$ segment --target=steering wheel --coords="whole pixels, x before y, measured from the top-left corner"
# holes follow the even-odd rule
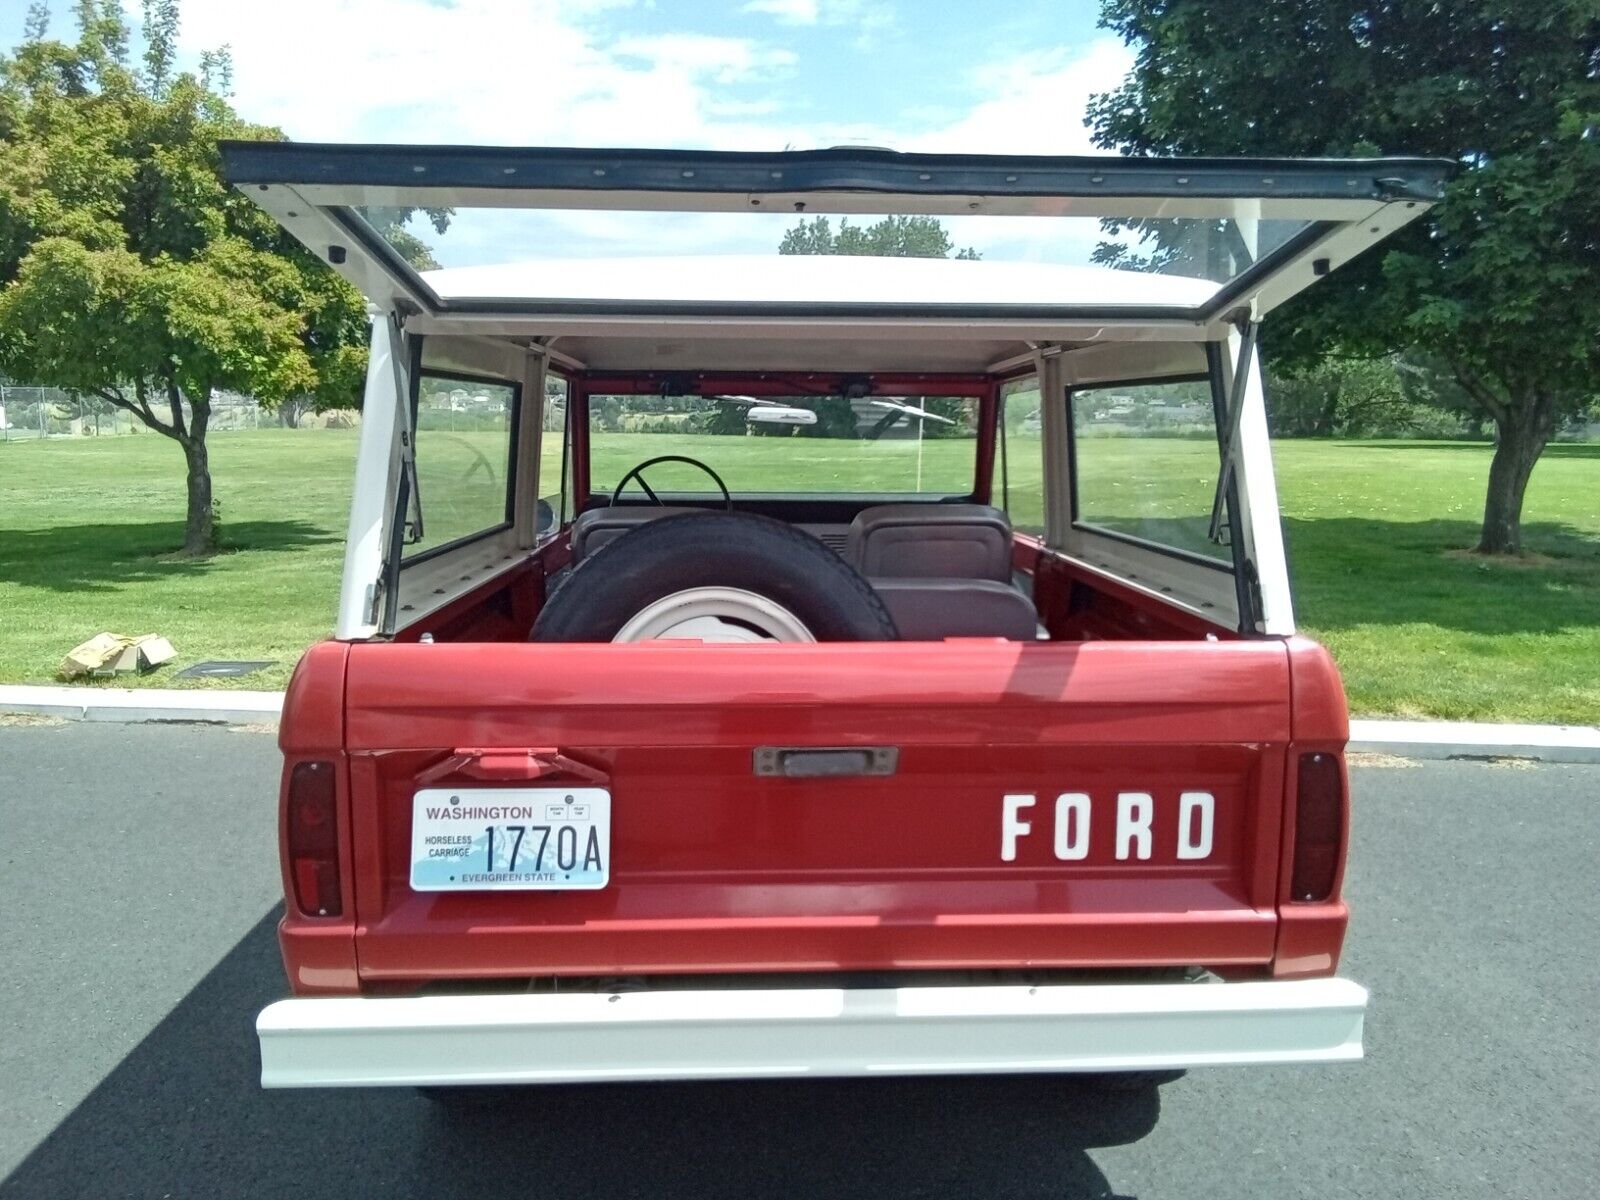
[[[711,467],[697,459],[681,455],[663,455],[643,461],[628,471],[618,482],[612,490],[608,506],[614,506],[626,483],[636,479],[644,492],[655,505],[665,507],[663,502],[644,480],[642,472],[649,467],[666,462],[681,462],[700,469],[714,481],[722,493],[725,511],[733,511],[732,497],[724,481]]]

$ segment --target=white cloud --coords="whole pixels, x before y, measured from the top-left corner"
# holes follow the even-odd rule
[[[236,106],[246,118],[279,126],[298,140],[778,150],[853,143],[885,145],[908,151],[1072,154],[1093,152],[1081,120],[1089,94],[1115,87],[1131,63],[1131,54],[1113,38],[979,64],[949,86],[908,91],[902,112],[874,111],[823,121],[805,117],[804,64],[793,50],[762,39],[677,31],[637,35],[617,32],[619,0],[458,0],[449,8],[427,0],[274,0],[270,22],[256,8],[224,0],[189,0],[182,33],[186,54],[227,43],[234,49]],[[721,219],[677,218],[646,224],[574,214],[553,214],[538,229],[543,246],[523,245],[535,230],[505,214],[464,215],[439,248],[446,261],[461,263],[552,253],[685,253],[760,249],[777,239],[766,230],[733,233]],[[1033,256],[1041,251],[1031,238],[979,220],[957,219],[950,226],[958,244],[976,244],[991,257]],[[817,23],[890,9],[856,0],[817,0]],[[804,14],[808,5],[787,0],[754,0],[765,11]]]
[[[902,142],[900,149],[930,152],[970,152],[1065,155],[1106,153],[1093,145],[1084,121],[1090,96],[1115,89],[1134,63],[1133,51],[1114,38],[1100,38],[1081,48],[1065,47],[1028,53],[1008,60],[983,64],[970,73],[970,81],[980,90],[981,98],[963,117]]]
[[[785,24],[814,25],[819,21],[819,7],[818,0],[750,0],[740,10],[745,13],[772,15]]]
[[[619,58],[645,60],[657,71],[705,75],[718,84],[728,84],[759,80],[776,80],[783,71],[796,63],[798,57],[790,50],[760,47],[750,40],[697,34],[666,34],[657,36],[623,38],[611,44],[610,51]]]
[[[794,50],[753,38],[685,32],[616,36],[609,31],[627,0],[423,0],[274,0],[270,22],[255,7],[228,0],[191,0],[184,10],[183,45],[188,54],[227,43],[234,50],[236,107],[249,119],[277,125],[299,140],[772,149],[863,142],[914,150],[1079,153],[1091,150],[1080,119],[1089,94],[1116,86],[1132,61],[1129,51],[1113,38],[974,65],[964,83],[976,100],[959,117],[935,120],[931,112],[863,113],[851,120],[804,120],[804,70]],[[879,21],[891,10],[870,0],[750,0],[772,14],[817,12],[820,24],[843,19]],[[930,89],[922,93],[949,113],[958,98]]]
[[[749,39],[690,34],[608,38],[604,25],[615,0],[460,0],[450,7],[419,0],[274,0],[270,22],[253,6],[217,1],[186,5],[182,41],[188,53],[227,43],[233,48],[236,108],[248,118],[279,126],[299,140],[743,147],[774,144],[743,118],[732,119],[722,88],[781,77],[794,63],[793,53]]]
[[[855,46],[859,49],[869,48],[877,34],[893,26],[895,17],[895,9],[884,0],[749,0],[741,9],[743,13],[771,16],[780,24],[794,26],[851,26],[856,32]]]

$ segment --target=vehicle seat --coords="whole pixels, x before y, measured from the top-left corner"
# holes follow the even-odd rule
[[[1034,641],[1038,635],[1038,618],[1033,604],[1027,596],[1009,584],[989,580],[946,578],[876,578],[869,581],[882,599],[895,622],[902,640],[940,640],[951,637],[996,637],[1019,641]]]
[[[582,513],[574,520],[571,531],[572,561],[575,565],[586,556],[638,526],[663,517],[707,510],[689,507],[648,505],[650,506],[602,507],[592,508]]]
[[[1012,577],[1012,539],[1009,521],[1001,510],[983,504],[923,504],[878,505],[860,511],[849,528],[845,558],[870,579],[921,578],[985,580],[1008,584]]]

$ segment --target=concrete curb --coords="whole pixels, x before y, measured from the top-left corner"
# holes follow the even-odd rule
[[[1424,759],[1520,758],[1563,763],[1600,763],[1600,727],[1361,719],[1350,721],[1350,750]]]
[[[133,689],[15,685],[0,685],[0,712],[38,715],[73,720],[125,722],[196,722],[226,724],[250,724],[276,722],[281,712],[284,693],[261,691],[154,689]]]
[[[17,685],[0,685],[0,712],[34,714],[72,720],[138,722],[195,722],[225,724],[275,723],[281,713],[282,692],[224,690],[126,689]],[[1600,764],[1600,727],[1360,719],[1351,721],[1350,750],[1424,759],[1511,757],[1551,762]]]

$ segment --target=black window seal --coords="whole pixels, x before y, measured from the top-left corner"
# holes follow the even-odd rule
[[[778,152],[287,142],[225,140],[220,143],[224,176],[232,185],[341,186],[522,191],[660,192],[670,194],[788,194],[810,191],[849,191],[912,196],[1048,196],[1129,198],[1438,200],[1445,184],[1464,169],[1458,161],[1438,157],[1398,156],[1371,158],[1038,156],[906,153],[861,147]]]

